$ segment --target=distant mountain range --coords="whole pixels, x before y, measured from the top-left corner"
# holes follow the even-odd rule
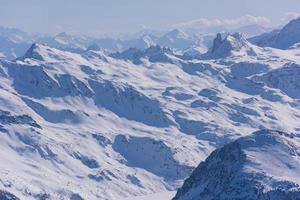
[[[245,27],[241,27],[233,30],[228,30],[223,27],[223,28],[216,30],[211,30],[205,33],[199,32],[193,32],[189,31],[185,32],[179,29],[175,29],[169,32],[162,32],[146,30],[140,32],[123,38],[123,39],[105,37],[101,38],[85,36],[74,36],[63,32],[53,36],[46,36],[32,35],[17,29],[0,27],[0,57],[12,60],[23,55],[28,48],[35,42],[42,43],[51,47],[70,52],[80,53],[88,49],[94,48],[99,49],[103,49],[114,52],[117,51],[123,51],[131,48],[135,48],[143,50],[152,46],[158,45],[171,48],[175,50],[182,51],[192,48],[197,49],[198,46],[201,46],[201,49],[206,49],[210,47],[213,39],[218,31],[227,32],[229,33],[240,32],[244,33],[245,37],[254,36],[268,31],[268,29],[258,25],[250,25]]]

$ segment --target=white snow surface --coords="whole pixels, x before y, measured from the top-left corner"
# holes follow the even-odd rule
[[[161,200],[171,200],[173,196],[174,198],[175,192],[162,192],[164,193],[152,194],[154,195],[140,196],[131,198],[127,198],[124,200],[156,200],[154,199]]]
[[[14,61],[0,60],[0,152],[2,160],[0,170],[0,189],[10,192],[22,199],[38,199],[45,195],[52,199],[73,199],[79,195],[84,199],[115,200],[166,192],[176,190],[191,173],[194,168],[216,148],[235,139],[249,134],[256,130],[265,128],[295,132],[300,131],[300,110],[298,73],[289,73],[293,70],[297,71],[300,64],[300,49],[284,50],[257,47],[244,41],[255,50],[255,54],[220,54],[217,58],[185,60],[167,52],[162,55],[151,52],[155,57],[151,62],[147,56],[139,58],[141,63],[135,64],[130,60],[117,59],[96,51],[89,51],[79,54],[59,50],[35,43],[24,56]],[[274,77],[278,79],[285,78],[291,80],[288,85],[282,83],[277,85],[272,81]],[[223,53],[229,49],[220,49]]]

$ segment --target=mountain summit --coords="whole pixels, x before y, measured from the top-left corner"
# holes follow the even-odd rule
[[[267,34],[265,34],[255,37],[250,40],[252,40],[259,46],[266,47],[270,47],[282,49],[288,49],[295,45],[295,44],[300,43],[300,18],[298,18],[291,21],[280,30],[278,31],[273,31]]]
[[[213,45],[210,52],[209,53],[211,57],[218,58],[230,56],[235,55],[247,55],[254,56],[256,55],[256,51],[255,47],[251,43],[246,40],[242,34],[237,33],[226,35],[223,39],[222,36],[219,32],[214,40]]]
[[[42,45],[37,43],[33,43],[29,49],[28,49],[24,55],[25,56],[23,56],[18,59],[25,60],[27,58],[43,61],[44,59],[42,54],[44,53],[41,53],[46,51],[43,50],[45,46]]]

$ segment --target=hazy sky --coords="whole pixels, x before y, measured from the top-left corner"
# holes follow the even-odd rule
[[[176,26],[197,25],[209,26],[214,25],[232,24],[239,25],[248,24],[253,22],[263,24],[267,26],[272,26],[284,23],[284,20],[300,13],[300,0],[0,0],[0,26],[16,27],[29,32],[49,33],[51,34],[64,31],[74,33],[92,34],[105,33],[117,33],[134,32],[144,27],[152,29],[169,29]]]

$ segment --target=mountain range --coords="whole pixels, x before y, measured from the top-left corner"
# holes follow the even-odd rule
[[[16,59],[18,57],[22,56],[31,45],[33,43],[40,43],[61,50],[77,53],[81,53],[88,49],[88,50],[95,49],[99,50],[100,49],[113,52],[118,51],[123,51],[132,48],[142,49],[143,50],[152,46],[158,45],[171,48],[178,51],[192,51],[189,49],[194,49],[201,50],[201,54],[208,49],[212,44],[212,41],[218,31],[229,33],[240,32],[244,33],[246,37],[255,36],[259,34],[266,33],[269,29],[255,24],[234,29],[227,29],[223,27],[217,30],[195,31],[176,29],[169,31],[163,31],[143,30],[135,34],[124,36],[120,38],[110,37],[102,37],[78,35],[73,35],[63,32],[53,36],[47,35],[30,34],[15,28],[10,28],[0,27],[0,58],[4,58],[10,60]]]
[[[213,38],[208,34],[210,45],[205,44],[203,37],[191,36],[179,30],[169,32],[160,37],[145,35],[140,39],[98,39],[60,34],[54,37],[40,37],[38,41],[29,38],[21,32],[17,35],[10,33],[0,36],[11,40],[4,52],[10,52],[16,44],[26,44],[27,50],[21,55],[4,53],[0,61],[0,143],[2,163],[0,170],[0,199],[72,199],[88,199],[115,200],[179,190],[173,200],[224,199],[299,199],[299,155],[300,107],[300,51],[296,35],[300,21],[294,19],[281,30],[249,38],[241,33],[221,33]],[[267,34],[274,34],[282,46],[275,48],[269,40],[262,42]],[[118,45],[111,45],[113,41],[117,41]]]

